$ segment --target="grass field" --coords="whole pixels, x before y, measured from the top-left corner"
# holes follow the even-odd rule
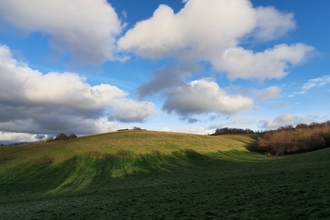
[[[277,157],[266,156],[257,152],[256,141],[257,135],[235,135],[207,136],[147,131],[123,131],[82,137],[72,140],[20,146],[0,147],[0,219],[330,219],[330,149],[326,149],[302,154]]]

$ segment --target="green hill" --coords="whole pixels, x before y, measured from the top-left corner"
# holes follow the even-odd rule
[[[168,132],[138,131],[123,131],[82,137],[72,140],[4,147],[0,147],[0,219],[208,219],[315,219],[330,218],[330,190],[328,186],[330,179],[330,150],[326,149],[309,153],[279,157],[269,157],[255,151],[257,135],[233,135],[211,136],[194,135]]]

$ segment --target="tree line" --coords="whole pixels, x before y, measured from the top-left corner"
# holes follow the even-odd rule
[[[249,129],[232,128],[231,128],[226,127],[224,128],[220,128],[216,129],[214,133],[210,135],[213,136],[219,135],[232,134],[254,134],[255,132],[253,130]]]
[[[296,153],[306,152],[325,148],[330,147],[330,121],[322,123],[311,123],[310,125],[304,124],[299,124],[295,127],[288,125],[290,126],[281,127],[275,130],[266,131],[258,140],[258,150],[266,154],[273,155],[280,155]]]
[[[71,134],[67,136],[66,134],[62,133],[59,134],[55,137],[51,136],[47,137],[45,141],[48,142],[55,141],[64,140],[68,140],[77,138],[77,136],[73,133],[71,133]]]

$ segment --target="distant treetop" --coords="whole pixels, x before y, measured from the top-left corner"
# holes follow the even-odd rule
[[[216,129],[215,133],[211,134],[212,136],[228,134],[255,134],[253,133],[255,132],[250,129],[246,129],[232,128],[224,127],[226,128],[222,128]]]

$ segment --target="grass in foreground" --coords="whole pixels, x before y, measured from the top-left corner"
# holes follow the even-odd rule
[[[328,149],[303,154],[280,157],[267,157],[254,151],[256,136],[240,135],[231,135],[213,137],[170,133],[139,131],[129,131],[90,136],[68,141],[6,148],[0,148],[0,219],[207,219],[330,219],[330,190],[328,185],[330,181],[330,153]]]

